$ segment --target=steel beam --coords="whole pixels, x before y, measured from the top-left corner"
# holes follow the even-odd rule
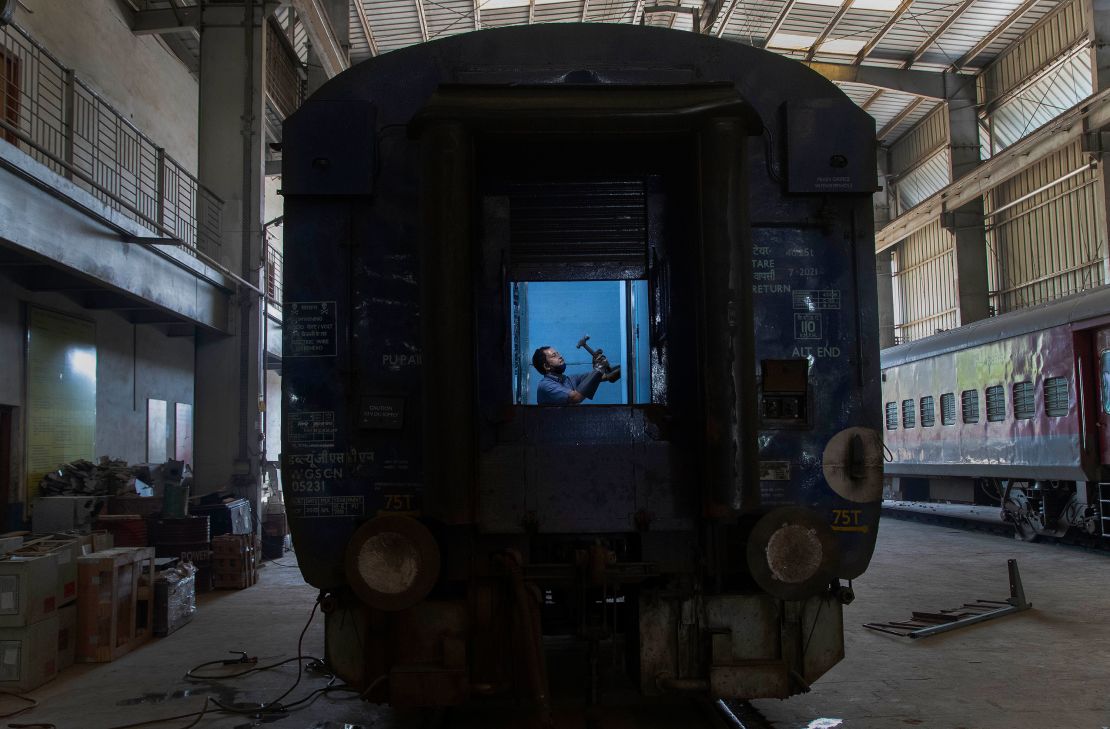
[[[339,41],[327,12],[319,0],[292,0],[293,5],[304,27],[316,55],[328,78],[334,77],[349,67],[349,60]]]
[[[934,221],[943,213],[957,210],[1037,162],[1092,133],[1096,133],[1110,126],[1110,89],[1090,97],[1025,138],[980,164],[976,169],[932,196],[876,233],[876,252],[882,251]]]
[[[909,59],[904,62],[902,68],[905,69],[910,69],[928,50],[962,15],[966,11],[971,7],[975,0],[963,0],[941,25],[923,42],[915,50]]]
[[[771,40],[778,31],[793,8],[797,0],[787,0],[783,6],[768,32],[765,41],[765,46],[769,46]]]
[[[379,50],[364,6],[362,0],[352,0],[360,26],[369,46],[372,56],[379,56]]]
[[[902,17],[907,11],[915,0],[902,0],[898,7],[893,11],[891,16],[883,26],[868,40],[855,57],[854,62],[857,65],[862,64],[862,62]]]
[[[1110,0],[1084,0],[1083,5],[1091,48],[1091,64],[1095,93],[1110,88]]]
[[[971,49],[950,66],[950,70],[957,71],[969,64],[998,38],[1002,34],[1042,0],[1026,0],[984,37]]]
[[[832,81],[860,83],[890,90],[900,91],[922,97],[941,99],[947,98],[947,89],[953,86],[955,74],[949,74],[937,72],[907,70],[823,62],[805,61],[805,65]]]
[[[879,88],[866,99],[860,106],[861,109],[865,111],[877,101],[884,93],[884,89]]]
[[[840,6],[834,15],[822,30],[808,50],[803,61],[808,62],[812,61],[819,47],[827,38],[839,23],[848,10],[852,7],[853,0],[843,0]]]
[[[422,41],[427,42],[430,38],[430,37],[425,14],[425,10],[423,0],[413,0],[417,12],[419,24],[421,32]]]
[[[137,35],[172,33],[183,31],[195,31],[199,25],[201,18],[201,9],[197,6],[187,6],[153,10],[143,10],[133,13],[131,27],[132,32]]]
[[[917,97],[912,101],[900,112],[883,126],[876,134],[876,138],[881,141],[903,122],[924,100],[924,97]]]
[[[729,0],[729,4],[728,9],[724,12],[724,16],[718,28],[717,37],[723,37],[724,31],[727,26],[730,22],[733,15],[739,3],[739,0]],[[707,28],[711,27],[711,23]]]

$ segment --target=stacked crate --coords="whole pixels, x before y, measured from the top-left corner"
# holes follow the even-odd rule
[[[260,539],[253,534],[245,535],[228,535],[215,536],[212,541],[212,559],[214,588],[219,589],[244,589],[257,583],[260,552]]]
[[[0,559],[0,690],[30,691],[55,677],[58,668],[59,617],[58,612],[58,571],[55,553],[21,555],[9,554]]]
[[[110,662],[127,653],[147,640],[151,633],[151,625],[155,553],[153,548],[113,548],[83,556],[78,559],[78,598],[76,659],[80,662]]]

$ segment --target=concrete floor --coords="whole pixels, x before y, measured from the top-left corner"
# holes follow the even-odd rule
[[[811,693],[784,701],[760,701],[755,704],[779,729],[888,729],[905,726],[932,729],[1098,729],[1110,726],[1110,560],[1102,555],[889,519],[883,521],[877,551],[869,572],[854,584],[858,599],[846,609],[846,659],[819,682]],[[32,694],[40,706],[9,721],[27,725],[48,721],[61,729],[103,729],[162,717],[154,726],[184,729],[193,718],[167,719],[199,710],[208,696],[225,702],[270,701],[291,685],[296,675],[293,665],[231,681],[186,682],[182,674],[196,663],[222,658],[227,650],[245,650],[263,663],[296,655],[296,641],[316,597],[295,569],[268,562],[259,585],[244,591],[203,594],[193,623],[110,664],[75,666]],[[861,623],[905,619],[911,611],[950,608],[978,598],[1003,599],[1007,596],[1006,559],[1016,557],[1033,611],[916,642],[863,629]],[[264,726],[244,716],[208,714],[195,726],[224,729],[272,726],[276,729],[402,729],[419,726],[418,720],[335,695],[321,697],[310,707]],[[620,727],[693,727],[698,722],[672,711],[619,722]],[[317,615],[305,637],[304,652],[319,655],[322,649],[322,619]],[[290,698],[298,698],[327,682],[307,674]],[[476,717],[449,726],[490,726]],[[19,706],[9,699],[0,705],[0,712]]]

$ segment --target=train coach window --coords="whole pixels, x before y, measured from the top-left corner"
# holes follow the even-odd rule
[[[910,429],[915,427],[916,421],[914,402],[911,398],[906,400],[902,401],[902,424],[903,428]]]
[[[1014,415],[1015,419],[1029,419],[1033,417],[1035,413],[1034,386],[1030,380],[1013,384],[1013,401]]]
[[[947,426],[955,424],[956,420],[956,415],[955,398],[953,393],[944,393],[941,397],[941,412],[942,424]]]
[[[1000,422],[1004,420],[1006,415],[1006,403],[1004,390],[1001,385],[986,387],[986,398],[987,420],[990,422]]]
[[[573,383],[593,370],[593,352],[600,350],[606,361],[608,372],[584,404],[634,404],[651,402],[648,288],[645,280],[608,280],[604,281],[524,281],[511,283],[514,403],[537,405],[537,392],[544,377],[533,365],[534,352],[541,347],[551,347],[563,358],[564,376]]]
[[[1069,411],[1069,389],[1067,377],[1053,377],[1045,379],[1044,386],[1045,414],[1050,417],[1059,417],[1066,416]]]
[[[898,418],[897,403],[893,402],[888,402],[885,406],[885,411],[886,429],[891,430],[897,430]]]
[[[930,396],[921,397],[920,404],[920,414],[922,427],[933,427],[935,424],[935,417],[934,398]]]
[[[979,400],[977,390],[966,390],[961,393],[963,422],[970,424],[979,422]]]

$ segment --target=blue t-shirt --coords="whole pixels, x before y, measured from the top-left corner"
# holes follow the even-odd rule
[[[539,382],[537,394],[537,403],[541,405],[565,405],[570,404],[570,393],[576,390],[580,382],[591,373],[567,376],[549,373]]]

